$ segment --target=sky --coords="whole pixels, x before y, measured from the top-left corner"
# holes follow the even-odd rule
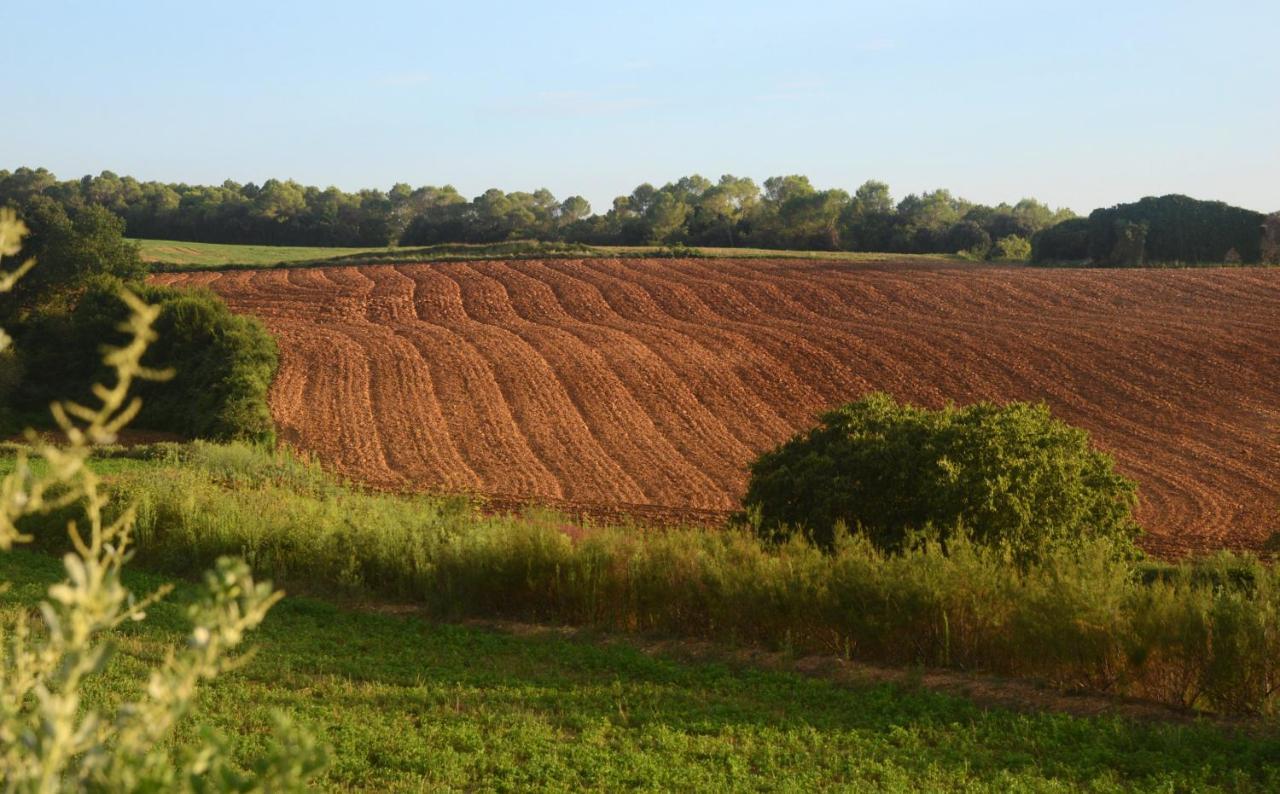
[[[145,180],[197,183],[258,182],[274,177],[346,189],[451,183],[469,197],[492,187],[584,195],[598,212],[643,181],[661,184],[687,174],[751,176],[804,173],[819,187],[852,190],[868,178],[887,181],[896,197],[943,186],[970,200],[992,203],[1031,196],[1080,211],[1173,191],[1274,212],[1280,203],[1280,2],[1141,0],[1094,2],[896,0],[892,2],[499,2],[75,2],[8,0],[0,61],[7,97],[0,123],[0,168],[45,166],[64,179],[107,170]]]

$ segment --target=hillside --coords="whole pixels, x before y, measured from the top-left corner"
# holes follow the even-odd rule
[[[735,508],[751,457],[809,423],[820,410],[874,389],[930,406],[979,400],[1045,400],[1062,419],[1086,427],[1140,485],[1140,520],[1150,531],[1148,549],[1166,555],[1223,546],[1259,547],[1276,527],[1275,495],[1280,489],[1280,360],[1273,341],[1280,322],[1280,273],[1274,270],[1108,271],[758,260],[563,259],[164,274],[153,277],[166,284],[209,284],[237,310],[261,315],[281,342],[282,360],[271,403],[283,438],[316,453],[340,471],[379,486],[461,491],[613,509],[723,511]]]

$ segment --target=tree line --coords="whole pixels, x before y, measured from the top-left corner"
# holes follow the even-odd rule
[[[340,246],[426,245],[440,243],[486,243],[525,239],[610,245],[681,244],[710,246],[924,253],[965,253],[978,258],[1020,249],[1036,233],[1075,215],[1068,210],[1054,210],[1033,198],[991,206],[970,202],[941,189],[894,199],[887,184],[869,180],[851,194],[843,189],[818,189],[803,175],[770,177],[761,186],[751,179],[725,175],[715,182],[695,174],[658,187],[646,183],[615,199],[607,211],[596,214],[581,195],[559,200],[548,190],[505,192],[494,188],[469,200],[450,185],[417,187],[401,183],[386,191],[372,189],[349,192],[272,179],[260,185],[229,182],[213,186],[143,182],[109,172],[63,181],[44,168],[0,171],[0,204],[16,205],[28,212],[52,212],[55,205],[71,217],[87,207],[102,207],[123,219],[130,237],[208,242]]]
[[[1277,260],[1279,218],[1224,204],[1171,195],[1096,210],[1085,218],[1030,198],[992,206],[971,202],[942,189],[894,198],[887,184],[870,179],[851,193],[839,188],[819,189],[802,175],[774,176],[761,183],[728,174],[715,181],[693,174],[658,187],[645,182],[599,213],[580,195],[559,200],[548,190],[506,192],[493,188],[469,200],[450,185],[415,187],[400,182],[387,191],[372,189],[348,192],[271,178],[261,185],[226,182],[218,187],[141,181],[109,172],[63,181],[44,168],[0,171],[0,205],[17,206],[24,216],[42,218],[45,226],[70,223],[85,213],[108,212],[123,221],[129,237],[203,242],[368,247],[533,240],[600,245],[684,245],[781,249],[960,254],[968,258],[1087,263],[1103,266],[1211,262],[1252,263]]]

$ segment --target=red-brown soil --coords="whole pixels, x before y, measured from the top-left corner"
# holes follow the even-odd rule
[[[272,410],[285,439],[322,457],[341,472],[378,486],[422,488],[646,512],[717,511],[735,509],[752,456],[813,422],[816,412],[876,389],[928,406],[984,400],[1043,400],[1064,420],[1086,427],[1140,486],[1139,519],[1148,530],[1147,548],[1168,555],[1227,546],[1257,549],[1280,524],[1280,269],[1090,270],[855,264],[797,260],[653,259],[456,262],[414,265],[202,272],[156,276],[164,284],[212,286],[236,310],[261,316],[280,340],[281,368],[272,392]]]

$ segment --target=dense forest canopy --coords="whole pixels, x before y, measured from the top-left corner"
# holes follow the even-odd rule
[[[1033,198],[991,207],[970,202],[941,189],[895,200],[884,182],[868,181],[851,193],[841,189],[817,189],[806,176],[773,176],[760,185],[748,178],[725,175],[716,182],[695,174],[659,187],[644,183],[600,213],[579,195],[560,200],[546,190],[506,192],[493,188],[469,200],[450,185],[415,188],[401,182],[390,189],[349,192],[272,179],[260,185],[225,182],[218,187],[141,181],[107,171],[75,180],[60,180],[43,168],[0,172],[0,202],[25,206],[37,196],[60,204],[71,216],[85,206],[100,206],[123,218],[130,237],[230,243],[355,246],[485,243],[516,239],[533,239],[602,244],[666,244],[931,253],[964,251],[985,258],[1002,238],[1028,239],[1037,232],[1074,215],[1068,210],[1054,210]]]
[[[272,178],[260,185],[229,182],[213,186],[143,182],[107,171],[75,180],[59,180],[46,169],[19,168],[12,172],[0,170],[0,205],[16,205],[26,214],[64,214],[71,222],[87,213],[107,211],[123,221],[129,237],[224,243],[336,246],[421,245],[535,240],[604,245],[688,245],[788,249],[960,254],[969,258],[1089,263],[1111,267],[1161,263],[1232,262],[1252,263],[1276,259],[1275,220],[1249,210],[1172,194],[1096,210],[1084,219],[1031,198],[990,206],[971,202],[942,189],[894,198],[887,184],[870,179],[855,190],[819,189],[802,175],[774,176],[761,183],[727,174],[714,181],[695,174],[658,187],[643,183],[599,213],[580,195],[559,200],[548,190],[506,192],[493,188],[469,200],[450,185],[415,187],[400,182],[387,191],[372,189],[349,192]]]
[[[1128,267],[1156,264],[1226,263],[1231,264],[1280,263],[1280,253],[1273,244],[1280,221],[1280,212],[1271,216],[1215,201],[1203,201],[1180,195],[1167,195],[1096,210],[1087,218],[1072,219],[1043,230],[1033,238],[1033,262],[1086,261],[1099,266]]]

